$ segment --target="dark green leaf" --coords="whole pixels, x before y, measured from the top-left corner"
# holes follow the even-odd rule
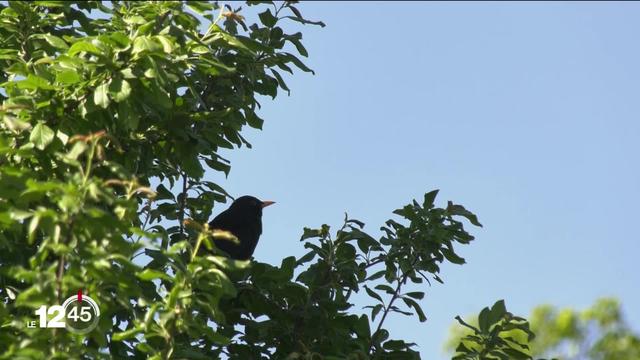
[[[272,14],[270,9],[266,9],[265,11],[259,14],[259,17],[261,21],[264,25],[268,27],[272,27],[276,24],[277,20],[277,18]]]
[[[382,303],[383,303],[383,300],[380,295],[378,295],[375,291],[371,290],[368,286],[364,285],[364,287],[368,295]],[[374,317],[373,314],[372,317]]]

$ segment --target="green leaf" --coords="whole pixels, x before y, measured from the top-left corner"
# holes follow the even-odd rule
[[[337,246],[336,253],[336,259],[339,261],[345,261],[354,260],[356,257],[356,251],[355,247],[350,244],[346,243],[342,243]]]
[[[109,87],[107,83],[104,83],[100,85],[95,89],[93,100],[94,98],[94,103],[98,106],[104,109],[106,109],[109,105],[110,101],[108,95],[108,87]]]
[[[430,192],[429,192],[424,195],[423,208],[426,209],[430,209],[433,207],[435,199],[436,198],[439,191],[440,190],[434,190]]]
[[[228,175],[230,171],[230,167],[229,165],[217,160],[207,159],[205,159],[205,163],[211,168],[215,170],[224,172],[227,176]]]
[[[18,50],[12,49],[0,49],[0,59],[4,60],[8,60],[17,61],[20,59]]]
[[[115,32],[111,34],[110,33],[110,38],[123,48],[125,48],[129,46],[131,41],[128,36],[121,32]]]
[[[159,35],[158,35],[153,38],[156,39],[161,44],[162,48],[165,53],[169,53],[173,52],[173,51],[176,46],[172,40],[165,36]]]
[[[120,332],[114,333],[113,336],[113,340],[116,341],[121,341],[133,338],[134,337],[139,333],[143,331],[143,327],[136,327]]]
[[[80,81],[82,79],[81,78],[77,71],[71,70],[61,70],[63,71],[57,73],[56,76],[56,82],[62,83],[67,85],[74,84]]]
[[[18,81],[17,84],[18,88],[23,89],[29,89],[34,90],[39,89],[43,89],[47,90],[54,89],[47,80],[41,77],[31,74],[29,74],[26,79]]]
[[[385,275],[386,271],[386,269],[384,269],[378,271],[366,278],[366,281],[369,281],[378,279]]]
[[[357,244],[360,249],[363,253],[367,253],[373,248],[374,250],[380,248],[380,244],[372,237],[368,234],[358,229],[353,228],[351,232],[349,233],[353,238],[357,239]]]
[[[134,39],[133,46],[132,55],[134,55],[145,52],[152,52],[159,51],[164,48],[150,36],[140,36]]]
[[[159,184],[155,191],[157,195],[155,200],[175,200],[175,197],[172,192],[168,189],[162,184]]]
[[[10,212],[10,219],[18,221],[22,221],[29,218],[29,217],[33,216],[33,213],[31,212],[19,210],[13,210],[11,211]]]
[[[214,6],[213,4],[206,1],[190,1],[186,2],[187,7],[202,15],[204,15],[213,11],[214,10]]]
[[[420,305],[414,300],[410,298],[402,298],[402,299],[407,305],[408,306],[413,308],[416,312],[419,318],[419,321],[422,322],[426,321],[427,319]]]
[[[505,316],[507,311],[506,308],[504,300],[498,300],[492,307],[489,314],[487,320],[489,328],[490,327],[499,322]]]
[[[293,54],[287,53],[283,53],[278,55],[279,58],[287,60],[293,63],[297,67],[301,70],[305,72],[309,72],[315,75],[315,72],[304,64],[304,63],[295,56]]]
[[[265,26],[269,27],[273,27],[276,23],[278,19],[272,14],[270,9],[266,9],[265,11],[259,14],[259,17],[261,21]]]
[[[289,4],[287,7],[293,12],[295,16],[287,16],[284,18],[288,18],[301,23],[304,24],[309,24],[318,25],[322,27],[323,27],[327,26],[321,21],[311,21],[303,18],[303,17],[298,9],[293,6],[293,5]]]
[[[79,53],[82,52],[87,52],[96,55],[101,55],[100,51],[96,46],[89,42],[85,41],[79,41],[75,43],[69,48],[69,49],[67,53],[69,56],[74,56]]]
[[[472,224],[477,226],[482,227],[477,218],[476,215],[466,209],[461,205],[454,204],[450,201],[449,200],[447,208],[447,212],[452,215],[457,215],[462,216],[468,219]]]
[[[384,302],[381,296],[374,291],[369,288],[368,286],[364,285],[365,291],[366,291],[368,295],[382,303]]]
[[[516,349],[510,348],[505,348],[501,350],[508,355],[508,359],[523,360],[528,360],[533,358],[529,355]]]
[[[370,335],[370,324],[367,315],[364,314],[359,317],[357,321],[354,322],[353,327],[354,325],[354,330],[359,337],[368,338]]]
[[[29,138],[30,142],[34,144],[36,148],[42,150],[53,141],[55,135],[54,131],[45,124],[40,121],[33,129],[31,133]]]
[[[294,256],[289,256],[282,260],[281,267],[282,271],[287,274],[288,279],[289,279],[293,276],[294,268],[295,268],[297,264],[296,259]]]
[[[398,351],[406,349],[408,347],[404,340],[389,340],[384,343],[383,347],[384,349],[393,350],[398,350]]]
[[[314,229],[306,228],[306,226],[303,230],[303,234],[301,237],[300,241],[307,240],[305,239],[317,237],[321,236],[321,230],[319,229]]]
[[[137,113],[132,106],[130,101],[121,101],[118,105],[118,121],[120,125],[129,130],[137,130],[139,123],[140,117]]]
[[[68,46],[66,42],[62,39],[56,36],[49,34],[44,34],[43,36],[46,41],[51,45],[56,48],[61,49],[68,49]]]
[[[375,321],[375,319],[379,312],[383,309],[383,305],[382,304],[378,304],[372,307],[372,321]]]
[[[385,341],[389,336],[389,332],[385,329],[380,329],[374,333],[372,337],[375,344],[376,343],[381,343]]]
[[[221,29],[220,29],[218,33],[219,33],[222,39],[229,45],[250,54],[253,54],[253,51],[247,47],[244,43],[234,36],[228,33]]]
[[[489,327],[490,327],[489,320],[490,311],[489,308],[485,307],[486,308],[483,308],[478,317],[478,322],[480,330],[484,333],[488,333]]]
[[[305,56],[303,57],[308,57],[308,53],[306,49],[300,40],[302,36],[301,32],[296,34],[296,36],[291,36],[287,38],[291,43],[293,43],[300,55]]]
[[[299,259],[296,261],[297,265],[301,265],[302,264],[310,261],[315,257],[317,253],[314,251],[310,251]]]
[[[378,284],[380,285],[376,285],[375,288],[376,289],[384,291],[388,294],[393,295],[395,292],[395,290],[391,287],[389,285],[383,284]]]
[[[424,292],[409,292],[405,294],[405,295],[410,297],[416,299],[420,300],[424,298]]]
[[[41,217],[39,213],[35,213],[31,220],[29,224],[28,231],[28,239],[30,244],[32,244],[35,238],[35,231],[37,230]]]
[[[465,259],[457,255],[454,251],[447,248],[442,248],[441,251],[445,258],[451,262],[452,263],[460,265],[465,264]]]
[[[65,1],[62,1],[58,0],[56,1],[33,1],[34,4],[38,6],[51,7],[49,8],[64,7],[66,6]]]
[[[72,148],[65,156],[67,159],[72,160],[77,160],[78,157],[83,153],[84,153],[87,148],[87,144],[83,142],[77,142],[75,143],[74,143]]]
[[[455,318],[461,325],[466,327],[474,331],[474,333],[480,333],[480,330],[464,321],[460,316],[456,316]]]
[[[142,280],[148,281],[151,280],[160,278],[161,279],[167,280],[171,280],[170,276],[163,272],[151,269],[144,269],[144,270],[136,274],[136,276]]]
[[[128,81],[123,79],[115,78],[117,79],[113,79],[109,86],[109,91],[113,98],[115,102],[119,102],[123,101],[127,99],[131,93],[131,87]]]

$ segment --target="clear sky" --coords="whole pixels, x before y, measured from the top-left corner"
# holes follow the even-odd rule
[[[308,3],[298,6],[307,17],[324,21],[328,27],[305,26],[302,30],[315,76],[301,73],[288,79],[292,94],[263,102],[264,131],[245,130],[244,134],[255,148],[231,152],[232,170],[227,180],[214,173],[208,176],[235,195],[252,194],[278,203],[264,211],[264,232],[254,257],[276,265],[286,256],[306,253],[298,240],[303,227],[326,223],[338,227],[345,211],[364,222],[373,235],[395,209],[433,189],[440,189],[439,206],[452,199],[477,213],[484,229],[469,228],[478,240],[459,250],[469,264],[443,267],[444,285],[434,283],[423,302],[429,321],[396,316],[387,322],[392,336],[417,342],[424,359],[446,358],[440,348],[455,315],[469,315],[503,297],[512,312],[525,316],[533,306],[543,303],[583,308],[602,295],[620,297],[629,321],[640,331],[640,278],[637,273],[640,190],[639,154],[640,116],[640,3],[424,3],[418,2]]]

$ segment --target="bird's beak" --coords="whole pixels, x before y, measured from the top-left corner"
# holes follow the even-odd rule
[[[274,201],[263,201],[262,204],[262,208],[264,208],[271,205],[275,203]]]

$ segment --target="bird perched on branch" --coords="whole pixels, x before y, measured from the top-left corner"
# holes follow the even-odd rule
[[[214,229],[224,230],[231,233],[239,240],[239,244],[223,239],[213,239],[217,248],[229,254],[230,258],[238,260],[246,260],[250,259],[255,249],[262,231],[262,209],[275,203],[272,201],[262,201],[252,196],[243,196],[236,199],[229,208],[218,215],[209,224],[209,228]]]

